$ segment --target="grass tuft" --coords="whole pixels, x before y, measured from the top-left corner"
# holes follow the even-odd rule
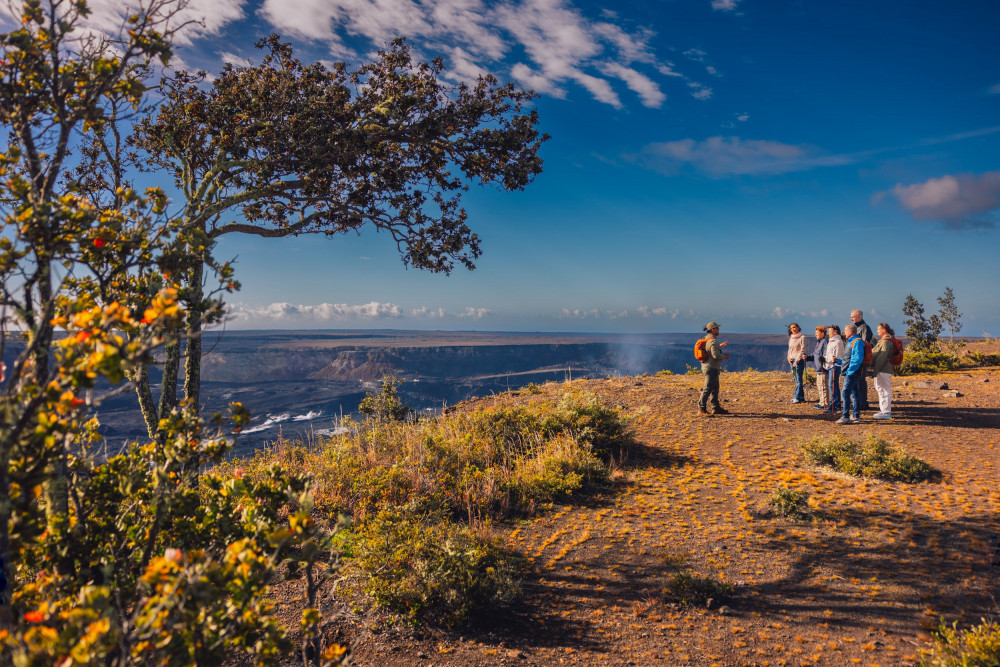
[[[802,443],[802,448],[807,459],[816,464],[829,467],[852,476],[898,482],[920,482],[929,478],[936,472],[928,463],[907,453],[903,448],[870,433],[864,441],[857,441],[838,435],[827,437],[818,436]]]

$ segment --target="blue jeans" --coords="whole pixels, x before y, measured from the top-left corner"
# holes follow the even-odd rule
[[[835,413],[841,410],[842,404],[842,400],[840,386],[840,375],[841,369],[839,365],[834,365],[828,372],[829,391],[831,403],[830,411]]]
[[[860,386],[860,382],[863,381],[863,377],[860,371],[850,375],[845,375],[842,392],[842,416],[846,418],[850,412],[855,419],[860,419],[860,397],[859,392]],[[853,399],[853,410],[851,405]]]
[[[795,380],[795,388],[794,399],[800,401],[804,401],[805,399],[803,380],[804,372],[806,363],[805,360],[801,360],[791,366],[791,370]]]

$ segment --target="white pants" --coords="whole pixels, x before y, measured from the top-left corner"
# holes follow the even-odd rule
[[[878,395],[880,411],[886,414],[891,414],[891,384],[892,374],[888,373],[880,373],[875,376],[874,383]]]

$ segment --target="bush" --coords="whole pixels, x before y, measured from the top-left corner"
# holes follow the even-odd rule
[[[897,445],[894,445],[870,433],[864,441],[859,442],[837,435],[829,437],[818,436],[802,443],[802,448],[807,459],[816,464],[826,466],[853,476],[879,479],[888,481],[917,482],[927,479],[934,473],[934,469],[924,461],[910,455]]]
[[[777,516],[796,518],[800,518],[805,517],[808,513],[806,509],[809,495],[806,492],[795,490],[782,486],[777,489],[772,496],[769,502],[771,507]]]
[[[710,577],[703,577],[687,572],[677,572],[670,578],[664,591],[665,596],[681,605],[705,607],[710,599],[717,605],[730,600],[733,594],[733,587]]]
[[[1000,366],[1000,354],[986,354],[976,351],[966,353],[960,359],[958,365],[964,368],[974,368]]]
[[[351,546],[354,557],[350,562],[350,569],[364,576],[363,588],[375,602],[414,619],[448,627],[461,625],[478,609],[492,609],[515,600],[521,594],[517,574],[520,567],[518,559],[495,540],[476,533],[468,527],[448,522],[445,517],[430,515],[421,518],[405,508],[383,510],[356,533]]]
[[[982,619],[980,624],[965,630],[958,630],[956,622],[949,626],[942,619],[939,629],[935,632],[934,643],[930,650],[923,651],[924,657],[920,664],[925,667],[997,667],[1000,663],[1000,624]]]
[[[815,386],[816,382],[816,372],[814,368],[810,367],[805,367],[803,375],[803,381],[804,385],[809,386]]]
[[[669,376],[674,375],[673,371],[666,369],[657,372],[655,376]]]
[[[397,393],[397,388],[402,382],[394,376],[386,376],[382,379],[380,391],[376,394],[368,393],[358,406],[359,412],[371,418],[387,421],[405,421],[414,415],[414,410],[402,403]]]
[[[903,362],[896,373],[902,376],[920,373],[928,373],[943,372],[953,370],[958,366],[958,358],[953,355],[930,349],[916,349],[911,345],[905,350]]]

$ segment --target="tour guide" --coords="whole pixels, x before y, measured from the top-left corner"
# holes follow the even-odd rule
[[[727,410],[721,407],[719,400],[719,378],[723,359],[728,359],[730,355],[721,350],[728,345],[728,342],[719,343],[717,339],[719,334],[720,325],[712,320],[702,329],[707,333],[705,347],[708,356],[706,360],[702,362],[702,371],[705,376],[704,386],[699,401],[699,415],[706,416],[711,414],[706,410],[708,398],[711,397],[714,414],[730,414]]]

